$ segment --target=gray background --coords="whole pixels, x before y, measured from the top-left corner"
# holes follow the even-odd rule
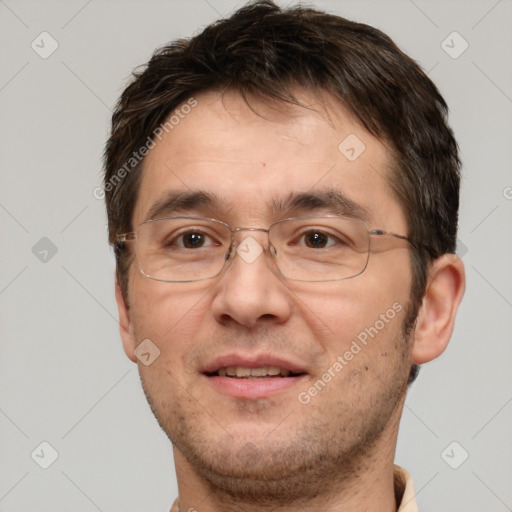
[[[142,394],[136,366],[125,357],[118,333],[113,288],[114,258],[106,242],[106,223],[103,203],[92,195],[100,183],[101,157],[112,108],[134,67],[147,61],[154,48],[172,39],[190,35],[243,3],[235,0],[109,1],[46,1],[0,0],[0,183],[1,250],[0,255],[0,511],[167,511],[177,492],[170,443],[157,425]],[[311,4],[382,29],[427,70],[451,106],[451,120],[464,160],[459,251],[466,265],[468,286],[451,344],[442,358],[424,367],[408,396],[401,427],[396,460],[413,474],[421,511],[512,511],[512,389],[511,354],[512,272],[511,261],[512,162],[512,4],[511,0],[453,1],[316,1]],[[31,46],[32,40],[40,53],[52,48],[44,30],[59,43],[56,51],[45,60]],[[47,470],[39,467],[51,461],[51,450],[40,442],[48,442],[60,455]],[[456,58],[465,42],[452,31],[457,31],[470,46]]]

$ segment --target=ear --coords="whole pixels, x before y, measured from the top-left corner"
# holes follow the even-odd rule
[[[137,360],[134,351],[136,347],[135,337],[133,331],[133,329],[130,317],[130,311],[122,292],[118,279],[116,274],[115,285],[115,294],[119,315],[119,328],[124,350],[129,359],[135,363]]]
[[[433,360],[443,353],[447,346],[453,331],[456,313],[463,296],[465,288],[465,275],[464,266],[460,258],[454,254],[446,254],[435,260],[431,267],[428,277],[426,291],[418,315],[414,332],[414,342],[411,357],[413,363],[422,364]]]

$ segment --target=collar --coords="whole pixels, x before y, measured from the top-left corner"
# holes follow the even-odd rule
[[[404,469],[396,465],[394,467],[394,480],[396,501],[399,505],[397,512],[418,512],[418,508],[416,500],[416,496],[411,475]]]

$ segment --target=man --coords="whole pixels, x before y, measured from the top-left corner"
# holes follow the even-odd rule
[[[405,470],[393,465],[399,423],[408,385],[416,376],[418,365],[438,357],[447,346],[464,288],[464,268],[455,251],[460,167],[456,143],[446,121],[446,102],[420,68],[377,29],[306,8],[281,9],[268,0],[247,5],[229,18],[213,24],[190,40],[179,40],[159,50],[123,93],[114,115],[105,158],[105,189],[111,242],[115,247],[117,262],[116,294],[124,352],[138,365],[144,391],[157,420],[173,444],[179,496],[171,511],[349,511],[409,512],[417,510],[411,479]]]

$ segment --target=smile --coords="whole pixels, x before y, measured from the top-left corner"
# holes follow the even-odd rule
[[[214,375],[222,376],[226,376],[230,378],[247,379],[254,379],[288,377],[298,375],[296,374],[292,374],[289,370],[272,366],[268,367],[252,368],[237,366],[229,366],[224,368],[220,368]]]

